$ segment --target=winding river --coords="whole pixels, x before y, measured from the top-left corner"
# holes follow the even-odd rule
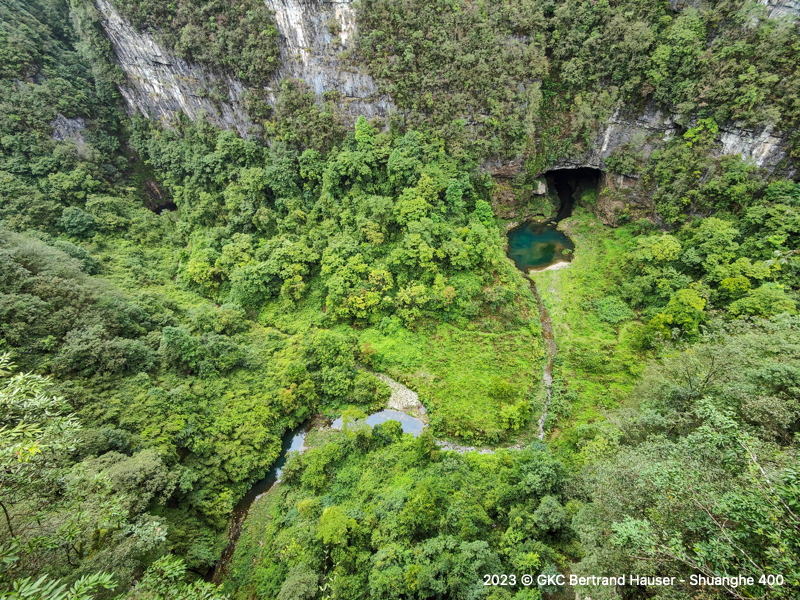
[[[392,420],[400,422],[404,433],[409,433],[416,437],[420,436],[426,424],[420,419],[398,410],[387,409],[372,414],[366,417],[364,421],[367,425],[374,426],[387,421]],[[341,429],[343,425],[341,417],[333,421],[331,427],[334,429]]]
[[[293,430],[289,430],[282,436],[282,447],[278,458],[263,479],[256,482],[234,507],[228,530],[228,543],[213,571],[211,581],[219,584],[226,573],[231,558],[235,550],[236,544],[241,534],[244,521],[252,504],[260,497],[271,489],[276,482],[280,481],[281,471],[287,460],[289,452],[302,452],[306,435],[312,426],[307,422]]]
[[[305,438],[312,426],[309,421],[297,428],[286,432],[282,439],[282,448],[278,458],[264,478],[256,482],[235,506],[228,529],[228,542],[209,579],[219,585],[226,574],[231,559],[242,531],[243,525],[252,504],[279,482],[281,471],[286,462],[290,452],[302,452],[305,448]],[[426,425],[424,419],[413,416],[409,412],[424,417],[427,411],[418,398],[418,394],[407,387],[383,374],[375,373],[378,378],[389,386],[391,393],[386,409],[370,415],[364,420],[367,424],[373,426],[389,420],[399,421],[404,433],[410,433],[416,437],[420,435]],[[341,429],[342,419],[338,418],[330,425],[334,429]]]
[[[557,191],[562,198],[562,206],[555,221],[527,221],[508,231],[508,256],[525,275],[537,304],[546,354],[542,378],[545,389],[545,400],[538,424],[538,438],[544,440],[549,405],[552,397],[553,371],[557,350],[553,332],[553,323],[532,276],[534,272],[568,265],[574,246],[571,240],[557,228],[558,221],[570,215],[573,203],[571,187],[561,185]],[[265,477],[257,482],[239,502],[234,509],[229,530],[228,543],[213,573],[212,580],[218,584],[225,575],[248,512],[253,503],[280,481],[280,473],[290,451],[303,451],[305,438],[311,426],[306,423],[294,430],[285,433],[280,456]],[[364,421],[371,426],[390,420],[396,420],[400,422],[404,432],[418,437],[426,425],[426,411],[415,392],[384,374],[375,374],[391,388],[391,395],[386,409],[368,416]],[[480,449],[436,440],[443,449],[461,453],[468,452],[493,453],[493,448]],[[332,429],[342,428],[342,419],[338,418],[332,424]]]

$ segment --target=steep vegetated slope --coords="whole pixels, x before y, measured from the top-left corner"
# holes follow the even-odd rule
[[[221,71],[226,71],[232,75],[255,85],[264,85],[278,66],[278,33],[271,15],[262,1],[235,2],[230,0],[216,0],[200,3],[184,1],[166,3],[152,0],[119,0],[113,4],[139,29],[151,30],[181,57],[189,61],[198,62]]]
[[[361,3],[359,53],[414,127],[433,127],[441,136],[461,146],[474,145],[481,156],[531,154],[536,167],[546,167],[550,161],[580,153],[593,138],[599,125],[621,106],[640,109],[649,101],[671,108],[679,125],[686,127],[693,119],[713,119],[716,123],[737,122],[746,127],[773,125],[787,136],[797,136],[797,29],[792,18],[767,18],[768,9],[741,2],[713,2],[695,6],[663,2],[584,2],[514,1],[494,3],[369,0]]]
[[[36,228],[48,230],[54,227],[64,207],[85,199],[87,194],[105,191],[121,183],[125,162],[121,156],[119,134],[123,115],[114,83],[115,73],[112,66],[93,62],[86,47],[80,47],[78,39],[70,25],[70,13],[64,3],[9,2],[0,7],[2,14],[2,92],[0,118],[2,141],[1,163],[3,194],[2,217],[7,224],[17,229]]]
[[[287,82],[276,111],[286,117],[274,129],[279,142],[271,148],[198,123],[171,132],[124,120],[113,85],[115,70],[101,68],[102,38],[82,46],[60,23],[70,21],[64,6],[48,22],[46,5],[11,4],[4,16],[6,54],[18,57],[4,80],[2,295],[3,349],[11,352],[17,370],[34,370],[53,379],[37,381],[46,394],[63,396],[51,409],[29,407],[27,398],[41,395],[8,383],[4,421],[35,450],[4,484],[6,580],[46,572],[72,580],[84,573],[113,572],[119,586],[131,581],[154,557],[174,551],[192,568],[207,570],[220,554],[227,515],[249,484],[263,474],[278,455],[281,434],[324,406],[331,411],[353,404],[365,409],[385,401],[387,388],[370,374],[354,370],[357,360],[368,361],[354,329],[336,324],[396,328],[441,320],[499,335],[521,335],[535,349],[525,288],[505,261],[481,180],[443,152],[441,145],[418,134],[377,134],[363,119],[348,137],[313,105],[313,96]],[[490,420],[484,425],[496,438],[527,420],[527,404],[519,404],[534,381],[523,377],[494,401],[522,413],[518,419]],[[9,468],[16,466],[19,446],[12,435],[7,455]],[[69,420],[75,430],[58,436],[57,415]],[[134,148],[148,163],[131,158]],[[118,135],[125,122],[130,135]]]
[[[216,306],[172,282],[184,239],[172,214],[155,215],[145,205],[170,205],[147,169],[131,164],[118,137],[122,121],[111,68],[104,69],[70,31],[66,6],[19,2],[3,6],[3,50],[9,72],[3,81],[2,190],[2,351],[12,353],[15,369],[4,362],[3,377],[17,370],[48,374],[54,381],[9,379],[3,390],[4,460],[3,503],[5,579],[44,572],[73,579],[97,571],[114,572],[118,586],[131,581],[148,563],[172,547],[193,567],[203,569],[216,560],[224,541],[218,537],[237,498],[266,471],[279,452],[281,433],[312,413],[312,406],[301,400],[280,401],[280,390],[291,386],[281,370],[301,367],[294,380],[316,404],[318,384],[309,380],[308,360],[321,362],[310,370],[340,379],[337,390],[352,389],[357,378],[360,397],[368,405],[380,396],[382,383],[352,370],[356,344],[345,336],[330,333],[331,353],[320,355],[325,345],[254,326],[240,306]]]
[[[76,585],[72,598],[484,598],[526,600],[575,594],[614,598],[691,598],[698,588],[646,586],[617,588],[522,586],[521,574],[730,574],[783,577],[783,586],[707,587],[707,598],[793,598],[800,580],[797,456],[800,410],[797,302],[800,232],[800,185],[791,179],[797,155],[798,26],[789,4],[609,2],[360,2],[347,55],[328,62],[340,70],[348,59],[367,69],[396,109],[386,120],[346,119],[340,92],[319,97],[305,82],[289,79],[265,93],[278,72],[279,27],[290,26],[293,9],[319,10],[318,3],[285,3],[280,24],[261,3],[115,1],[120,13],[178,57],[249,84],[260,137],[243,138],[192,115],[161,124],[127,116],[117,86],[131,83],[95,5],[83,1],[7,0],[0,9],[0,572],[3,597],[58,598],[58,585]],[[528,444],[542,401],[540,326],[528,284],[503,253],[502,225],[492,212],[513,198],[520,218],[544,171],[554,167],[600,167],[598,190],[584,190],[564,228],[576,243],[571,267],[532,275],[553,320],[558,351],[546,442]],[[311,433],[306,454],[289,460],[281,484],[254,505],[221,587],[204,582],[222,553],[232,507],[279,456],[282,435],[313,415],[346,414],[346,430]],[[371,429],[355,417],[384,406],[390,390],[371,371],[385,372],[414,388],[429,411],[430,429],[415,440],[390,423]],[[438,450],[434,434],[483,445],[520,445],[489,456]],[[315,38],[345,50],[338,18],[325,23],[306,13],[302,24],[328,30]],[[516,573],[514,586],[484,586],[484,574]]]

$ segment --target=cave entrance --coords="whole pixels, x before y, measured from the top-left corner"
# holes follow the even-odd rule
[[[555,190],[560,200],[559,209],[555,221],[560,221],[571,216],[575,203],[583,197],[586,192],[592,192],[596,194],[597,188],[602,176],[602,170],[586,167],[581,167],[572,169],[556,169],[545,173],[548,189]]]
[[[160,214],[164,211],[176,211],[178,207],[165,191],[152,179],[146,179],[141,182],[146,195],[145,206],[154,213]]]

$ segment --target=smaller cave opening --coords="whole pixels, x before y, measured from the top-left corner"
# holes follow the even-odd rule
[[[164,211],[176,211],[178,207],[165,191],[152,179],[145,179],[142,184],[146,197],[145,206],[154,213],[160,214]]]
[[[596,194],[597,188],[601,180],[603,173],[598,169],[587,167],[551,170],[545,173],[548,189],[555,190],[560,202],[559,209],[555,219],[556,223],[571,216],[575,204],[582,198],[585,193],[590,191]]]

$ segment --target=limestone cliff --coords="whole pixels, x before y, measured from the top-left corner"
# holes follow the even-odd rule
[[[274,14],[277,27],[281,35],[281,66],[276,74],[276,82],[285,77],[301,78],[319,94],[329,90],[336,90],[342,93],[344,109],[351,122],[361,115],[369,117],[384,116],[392,109],[391,99],[379,96],[377,84],[366,72],[343,59],[342,55],[354,46],[356,34],[356,13],[351,0],[328,1],[316,0],[265,0],[266,5]]]
[[[792,18],[796,18],[800,16],[800,0],[757,0],[758,4],[765,6],[766,16],[774,19],[787,17]],[[705,0],[668,0],[673,11],[677,12],[687,8],[700,8]]]
[[[800,0],[758,0],[760,4],[767,6],[767,15],[771,18],[781,18],[786,17],[795,19],[800,17]]]
[[[236,78],[181,59],[164,47],[149,33],[136,31],[128,21],[122,17],[109,0],[93,0],[101,16],[101,24],[112,44],[117,63],[126,74],[126,83],[119,88],[130,110],[154,118],[168,120],[181,111],[194,120],[204,113],[210,121],[223,128],[234,129],[245,136],[254,129],[244,106],[245,85]],[[281,65],[266,90],[267,99],[274,104],[281,79],[287,77],[303,79],[319,94],[332,89],[340,92],[346,120],[354,121],[361,113],[367,116],[384,116],[391,108],[390,99],[378,96],[377,86],[370,76],[340,58],[353,45],[356,32],[355,11],[350,0],[327,2],[320,0],[266,0],[267,7],[273,12],[280,35]]]
[[[243,96],[247,89],[241,82],[225,73],[215,73],[200,65],[189,63],[166,50],[148,33],[136,31],[129,22],[122,17],[108,0],[93,0],[101,16],[101,23],[112,45],[117,63],[126,74],[126,83],[118,86],[131,112],[139,112],[145,116],[168,121],[181,111],[194,120],[204,113],[212,123],[227,129],[236,129],[241,135],[247,135],[253,126],[243,106]]]
[[[583,155],[558,161],[552,168],[591,167],[606,170],[605,161],[612,155],[624,148],[634,148],[641,160],[645,160],[675,134],[677,130],[674,116],[650,104],[643,112],[631,112],[619,107],[607,122],[603,124],[594,140]],[[717,155],[738,155],[770,173],[774,172],[787,178],[796,175],[796,167],[788,162],[788,139],[774,131],[771,125],[750,129],[735,123],[727,123],[719,127]]]
[[[233,77],[184,60],[163,48],[148,32],[137,32],[116,10],[109,0],[93,0],[101,16],[101,23],[112,44],[117,62],[127,76],[121,91],[131,110],[154,118],[169,119],[181,111],[193,119],[204,113],[215,124],[246,135],[254,129],[244,107],[245,84]],[[268,100],[274,104],[281,79],[288,77],[304,79],[318,95],[330,90],[340,91],[342,109],[349,123],[360,115],[384,117],[394,109],[390,98],[380,95],[376,84],[366,71],[344,58],[354,45],[357,33],[355,9],[351,0],[264,0],[273,15],[279,32],[281,64],[265,91]],[[633,149],[641,163],[679,131],[673,115],[651,104],[637,112],[620,106],[598,129],[597,135],[582,153],[546,166],[545,170],[563,168],[594,167],[606,173],[603,186],[614,192],[621,192],[629,204],[646,206],[647,199],[641,193],[636,176],[608,174],[607,159],[625,149]],[[737,154],[769,172],[788,177],[796,176],[796,169],[787,159],[787,140],[769,126],[750,130],[734,123],[720,126],[718,154]],[[483,166],[500,180],[505,180],[504,195],[514,197],[510,182],[523,168],[523,158],[512,161],[487,161]],[[775,18],[795,18],[800,12],[800,0],[760,0],[769,16]],[[602,196],[597,210],[609,223],[620,207],[608,199],[621,194]],[[696,5],[697,0],[671,0],[672,8],[677,11]],[[537,192],[533,190],[528,201],[548,206]],[[508,200],[498,200],[498,205],[506,204]]]
[[[622,150],[634,151],[641,165],[657,150],[679,131],[674,116],[650,104],[643,112],[632,112],[619,108],[602,126],[598,134],[582,155],[557,161],[548,169],[591,167],[603,171],[604,177],[600,187],[608,193],[599,195],[595,211],[604,222],[613,224],[619,211],[626,205],[643,214],[650,214],[649,197],[641,191],[639,178],[631,174],[609,174],[606,161],[613,155]],[[791,178],[797,175],[797,168],[788,158],[788,137],[779,135],[770,125],[751,129],[732,123],[720,125],[716,155],[738,155],[770,174]]]

